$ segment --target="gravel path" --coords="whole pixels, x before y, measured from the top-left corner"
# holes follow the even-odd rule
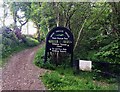
[[[41,81],[41,80],[38,79],[40,74],[41,77],[46,71],[47,70],[36,67],[33,63],[34,56],[36,52],[41,46],[42,45],[35,47],[31,49],[27,49],[16,54],[11,57],[8,62],[5,66],[2,71],[2,89],[5,90],[45,90],[45,87]]]

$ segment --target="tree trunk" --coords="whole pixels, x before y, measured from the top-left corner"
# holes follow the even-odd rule
[[[40,32],[38,27],[37,30],[37,39],[40,43],[41,40],[40,39]]]
[[[112,20],[111,18],[112,21],[111,26],[112,24],[113,33],[117,34],[119,38],[120,34],[120,25],[119,27],[120,23],[119,20],[120,22],[120,15],[119,17],[120,13],[120,3],[116,2],[110,2],[112,3],[108,3],[111,5],[112,9]]]
[[[59,8],[58,3],[56,3],[56,7],[57,19],[56,21],[57,27],[60,26],[60,19]]]
[[[3,22],[3,26],[5,26],[5,4],[4,6],[4,11]]]
[[[3,14],[3,22],[2,20],[3,26],[5,26],[5,22],[6,14],[6,5],[4,1],[3,4],[3,11],[4,9]]]
[[[15,11],[17,10],[13,11],[13,15],[14,25],[14,30],[16,28],[17,24],[17,16],[16,18],[17,14],[17,11]]]
[[[29,35],[29,21],[27,24],[27,35]]]
[[[86,19],[85,19],[83,24],[82,25],[82,26],[78,34],[78,36],[74,47],[74,51],[76,49],[78,42],[80,38],[80,36],[83,30],[84,26],[86,22]]]

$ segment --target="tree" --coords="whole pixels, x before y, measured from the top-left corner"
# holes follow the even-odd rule
[[[3,17],[0,17],[0,21],[4,24],[2,25],[5,26],[5,20],[8,15],[8,10],[9,6],[8,3],[4,2],[3,1],[3,5],[2,3],[0,7],[3,9],[3,15],[0,15]]]
[[[120,2],[112,2],[110,3],[109,3],[111,7],[112,12],[111,15],[111,20],[112,32],[117,34],[118,38],[120,35],[120,21],[119,23],[120,19],[120,15],[119,17],[120,13]]]
[[[29,18],[29,14],[30,12],[29,11],[30,7],[30,3],[16,2],[14,2],[10,4],[12,13],[13,14],[14,26],[15,27],[19,27],[20,30],[22,30],[22,27],[28,22]],[[19,23],[20,25],[21,26],[18,25]]]

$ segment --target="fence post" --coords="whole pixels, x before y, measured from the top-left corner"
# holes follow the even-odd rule
[[[74,67],[73,71],[74,69],[74,74],[79,74],[80,70],[79,69],[79,60],[75,60],[73,64],[73,69]]]

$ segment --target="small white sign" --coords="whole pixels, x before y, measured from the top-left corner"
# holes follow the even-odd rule
[[[83,60],[79,60],[79,69],[85,71],[91,71],[92,69],[92,61]]]

